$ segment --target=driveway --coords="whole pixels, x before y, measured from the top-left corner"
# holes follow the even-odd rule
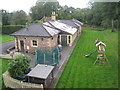
[[[10,42],[0,43],[0,54],[7,54],[7,51],[6,51],[9,47],[14,46],[14,41],[8,41]]]

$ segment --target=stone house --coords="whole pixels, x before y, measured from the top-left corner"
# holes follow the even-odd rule
[[[37,48],[49,46],[49,47],[53,47],[60,43],[61,44],[64,46],[72,46],[72,44],[77,36],[79,36],[81,32],[81,28],[82,24],[81,22],[75,19],[69,20],[56,20],[55,13],[52,13],[52,17],[51,15],[52,20],[42,23],[33,24],[26,27],[10,35],[15,37],[15,47],[16,51],[23,51],[34,52],[36,49]]]

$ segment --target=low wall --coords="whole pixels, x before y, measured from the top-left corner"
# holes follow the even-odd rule
[[[5,86],[11,88],[15,89],[26,88],[42,88],[40,90],[42,89],[43,90],[43,84],[36,84],[23,82],[15,79],[11,77],[8,71],[6,71],[3,75],[3,79]]]

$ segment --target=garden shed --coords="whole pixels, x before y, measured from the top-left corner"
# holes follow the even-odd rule
[[[54,66],[39,64],[38,64],[27,74],[28,78],[28,82],[31,83],[39,84],[43,84],[44,89],[45,88],[48,88],[54,77],[53,74],[54,70]]]

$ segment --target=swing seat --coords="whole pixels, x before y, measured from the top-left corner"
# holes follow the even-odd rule
[[[96,57],[101,60],[106,58],[101,54],[100,54]]]
[[[101,60],[106,58],[102,57],[98,57],[98,59],[99,59]]]

